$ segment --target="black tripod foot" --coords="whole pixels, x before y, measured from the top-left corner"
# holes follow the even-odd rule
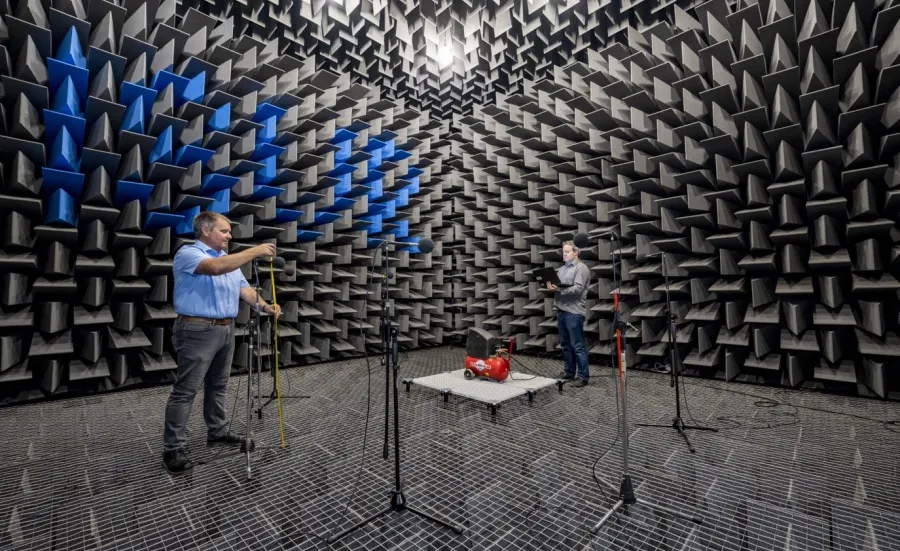
[[[689,425],[685,425],[682,427],[686,430],[693,430],[713,432],[718,432],[718,429],[710,427],[697,426]]]
[[[690,453],[697,453],[691,442],[687,434],[680,425],[674,427],[684,440],[687,446]]]
[[[690,521],[699,525],[702,524],[702,518],[687,514],[653,503],[648,502],[637,498],[634,492],[630,475],[625,474],[622,479],[619,492],[619,499],[614,505],[589,532],[596,535],[607,521],[620,509],[624,507],[626,510],[628,505],[638,504],[649,508],[657,512],[669,515],[684,520]]]
[[[690,453],[697,453],[691,442],[685,430],[699,430],[713,432],[718,432],[718,429],[707,427],[702,427],[689,425],[685,425],[682,419],[677,416],[670,425],[656,424],[638,424],[636,426],[656,428],[674,428],[685,441]]]
[[[392,512],[399,512],[407,511],[427,520],[433,522],[458,534],[462,534],[465,529],[462,525],[454,525],[447,521],[413,507],[407,505],[405,496],[402,491],[392,491],[391,501],[390,506],[379,512],[374,514],[344,531],[336,535],[330,536],[324,540],[329,544],[335,543],[351,533],[365,526],[383,516]]]
[[[461,535],[465,529],[463,525],[453,525],[447,521],[413,507],[407,505],[405,508],[410,512],[425,519],[442,526]]]
[[[362,527],[387,514],[392,512],[393,508],[389,507],[369,517],[346,530],[336,535],[330,536],[324,540],[329,544],[335,543],[346,536]]]

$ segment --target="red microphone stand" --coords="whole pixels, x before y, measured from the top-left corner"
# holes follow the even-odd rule
[[[616,246],[611,253],[614,290],[614,325],[616,336],[616,343],[618,358],[618,375],[617,382],[622,399],[622,412],[620,429],[622,434],[623,450],[623,469],[619,488],[597,476],[597,479],[614,492],[618,492],[618,500],[614,505],[591,530],[592,534],[597,534],[604,524],[620,509],[636,503],[666,514],[702,525],[702,519],[684,514],[662,506],[642,500],[636,497],[629,469],[629,440],[626,375],[627,371],[625,350],[627,342],[625,331],[626,324],[621,314],[620,299],[620,285],[618,280],[616,267],[617,257],[621,262],[621,243],[616,234],[612,231],[609,238],[616,242]],[[598,258],[602,258],[600,248],[598,243]]]

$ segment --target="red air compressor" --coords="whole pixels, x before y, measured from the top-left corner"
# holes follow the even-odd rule
[[[503,339],[495,337],[483,329],[470,328],[468,333],[464,376],[468,380],[477,378],[502,382],[508,378],[510,373],[510,365],[514,343],[514,339]],[[503,340],[508,340],[509,344],[508,348],[503,348]]]

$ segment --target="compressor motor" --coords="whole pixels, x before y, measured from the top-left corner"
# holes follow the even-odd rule
[[[464,375],[467,380],[476,378],[501,382],[505,381],[509,376],[514,340],[495,337],[485,330],[478,328],[470,328],[468,332],[466,350],[467,354]],[[509,342],[508,348],[504,348],[504,342]]]

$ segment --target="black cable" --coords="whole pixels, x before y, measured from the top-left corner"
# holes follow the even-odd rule
[[[757,394],[724,387],[708,385],[701,382],[693,382],[692,386],[705,388],[716,391],[720,391],[756,399],[753,405],[758,408],[772,408],[780,406],[791,407],[797,410],[801,409],[846,417],[879,424],[887,431],[900,434],[900,430],[896,430],[891,427],[900,426],[900,419],[892,420],[884,420],[846,412],[811,406],[801,405],[782,400],[777,400]],[[765,426],[746,427],[737,420],[741,418],[723,416],[715,419],[732,423],[734,426],[720,428],[720,430],[733,430],[739,428],[761,429],[766,428],[775,428],[800,423],[799,416],[796,422],[775,424],[769,424]],[[685,405],[688,410],[689,417],[693,423],[698,423],[692,416],[688,407],[684,383],[684,377],[681,377],[683,394],[685,392]],[[796,411],[792,413],[778,412],[773,415],[789,417],[800,413]],[[653,376],[645,376],[640,372],[643,378],[649,379]],[[782,393],[788,389],[777,389]]]
[[[359,331],[362,342],[367,374],[367,395],[366,414],[364,426],[364,435],[360,460],[357,477],[354,483],[352,491],[339,520],[335,525],[339,526],[341,522],[345,519],[350,506],[359,488],[362,473],[366,462],[366,458],[365,454],[367,445],[368,429],[370,419],[371,391],[371,368],[364,336],[362,319],[361,317],[359,325]],[[369,288],[371,284],[370,271],[374,266],[367,266],[366,281],[366,294],[364,300],[362,311],[364,317],[367,313],[369,292]],[[303,535],[310,535],[330,545],[329,540],[333,532],[326,538],[311,533]],[[384,284],[387,284],[386,273]]]
[[[679,378],[681,386],[682,394],[684,398],[684,402],[685,408],[688,414],[688,418],[696,425],[702,425],[693,418],[688,402],[688,397],[686,391],[686,387],[683,374],[679,373]]]
[[[353,485],[353,489],[347,501],[343,511],[339,519],[335,524],[337,527],[345,519],[351,504],[359,488],[361,478],[366,461],[365,453],[367,448],[368,428],[370,420],[371,390],[371,369],[365,338],[363,331],[363,320],[367,313],[368,306],[369,288],[371,284],[370,274],[373,266],[367,266],[366,279],[366,292],[363,304],[359,325],[359,332],[366,364],[367,382],[366,413],[364,428],[364,434],[360,462],[356,479]],[[330,545],[329,539],[333,535],[333,531],[326,537],[320,536],[312,532],[307,532],[302,530],[298,530],[298,535],[318,540],[327,545]]]
[[[592,477],[601,493],[605,493],[609,491],[601,482],[596,472],[596,468],[600,460],[610,453],[617,443],[622,433],[619,388],[619,382],[615,376],[617,357],[618,338],[615,325],[616,314],[614,311],[614,321],[610,329],[610,364],[614,372],[614,384],[616,400],[616,434],[610,446],[601,454],[597,458],[592,465],[591,470]],[[616,270],[616,259],[614,255],[612,269]],[[628,430],[626,426],[624,430]],[[620,264],[622,259],[619,259]]]
[[[591,468],[592,477],[595,483],[602,493],[610,491],[601,482],[596,472],[596,468],[602,458],[611,452],[617,443],[622,433],[619,388],[619,382],[614,378],[614,383],[616,402],[616,433],[612,442],[606,450],[596,458]],[[616,369],[615,365],[617,338],[616,343],[611,345],[610,357],[612,368]],[[614,327],[612,330],[614,336]]]
[[[353,489],[337,524],[338,526],[343,521],[357,492],[366,460],[365,452],[366,452],[371,409],[371,368],[363,330],[362,317],[359,324],[359,332],[366,364],[367,380],[367,393],[366,414],[364,426],[364,434],[360,462],[356,479],[353,485]],[[311,532],[298,530],[298,535],[318,540],[328,545],[331,534],[327,537],[323,537]],[[368,305],[371,266],[367,266],[367,290],[364,300],[361,316],[366,316]],[[280,449],[280,447],[257,447],[256,451],[260,452],[264,449]],[[248,368],[248,385],[253,371]],[[203,463],[216,459],[217,454]],[[237,389],[240,390],[240,379]],[[232,418],[236,411],[232,410]],[[237,401],[237,390],[235,398]]]
[[[512,356],[511,358],[526,371],[533,374],[535,376],[528,378],[523,379],[521,378],[516,379],[512,377],[512,373],[510,373],[510,378],[514,380],[524,380],[522,381],[532,380],[538,377],[544,377],[546,376],[533,370],[519,360],[516,356]]]

